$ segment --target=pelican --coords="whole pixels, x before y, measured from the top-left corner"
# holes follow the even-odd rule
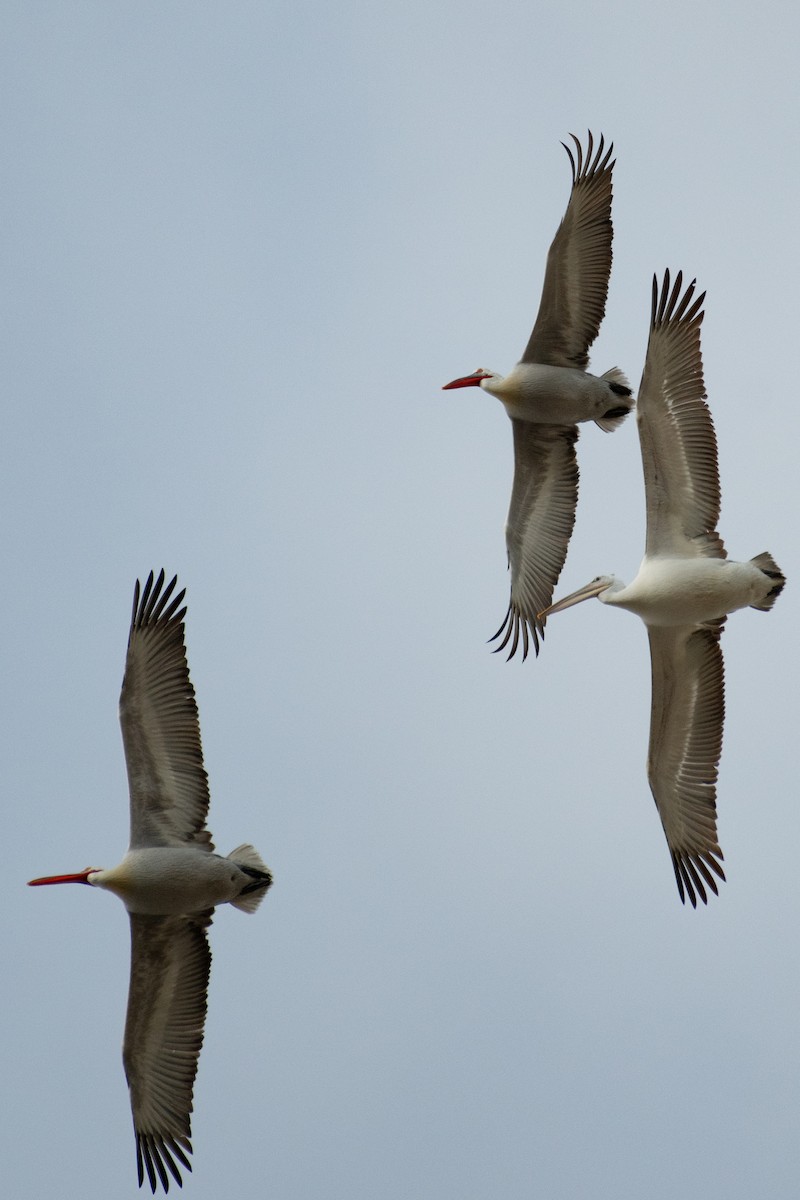
[[[604,315],[612,257],[612,142],[606,150],[602,135],[596,151],[590,131],[585,156],[579,140],[572,134],[576,154],[564,143],[572,167],[572,189],[566,211],[549,250],[538,316],[521,360],[506,377],[481,368],[444,386],[443,390],[478,386],[501,401],[512,423],[515,464],[514,480],[506,528],[506,544],[511,577],[510,603],[503,624],[490,641],[501,638],[496,652],[510,644],[508,659],[515,655],[521,636],[524,660],[529,651],[529,634],[537,656],[545,628],[539,613],[549,604],[564,563],[574,524],[578,490],[578,469],[575,448],[579,422],[593,421],[607,433],[618,427],[633,407],[631,387],[623,373],[615,367],[599,377],[587,373],[588,350],[597,336]]]
[[[682,276],[679,272],[672,287],[668,270],[660,290],[654,276],[649,342],[636,408],[644,472],[647,520],[645,555],[636,578],[627,586],[613,576],[600,576],[584,587],[553,604],[540,614],[544,618],[589,598],[636,613],[647,626],[651,651],[652,696],[647,774],[669,847],[681,900],[707,903],[706,887],[718,895],[717,879],[725,880],[716,822],[716,788],[724,719],[724,677],[720,638],[727,615],[745,606],[768,612],[785,585],[785,577],[770,554],[765,552],[746,562],[729,561],[717,528],[720,500],[716,439],[704,385],[700,338],[705,292],[695,298],[695,280],[682,292]]]
[[[133,1114],[139,1187],[146,1173],[154,1194],[159,1180],[167,1193],[170,1175],[182,1187],[180,1165],[190,1171],[192,1094],[203,1037],[211,957],[206,933],[216,905],[226,902],[245,912],[255,912],[273,879],[252,845],[241,845],[225,858],[216,854],[206,825],[209,797],[194,690],[190,681],[184,643],[185,589],[173,597],[177,577],[165,587],[163,569],[155,581],[152,571],[142,591],[137,579],[120,702],[120,717],[130,792],[130,850],[115,869],[87,868],[81,872],[33,879],[31,885],[80,883],[109,890],[121,898],[129,912],[131,932],[131,970],[123,1058]]]

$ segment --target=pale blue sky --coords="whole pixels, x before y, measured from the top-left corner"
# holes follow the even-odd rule
[[[162,565],[188,588],[187,642],[212,790],[211,830],[221,851],[250,839],[273,869],[276,884],[255,918],[224,909],[215,918],[208,1027],[195,1096],[193,1200],[249,1191],[286,1200],[553,1200],[794,1199],[800,1170],[800,1067],[796,778],[798,519],[795,360],[798,318],[798,13],[795,5],[510,3],[114,3],[7,3],[0,63],[4,308],[2,487],[4,785],[2,1155],[6,1188],[17,1198],[136,1195],[134,1144],[120,1052],[128,978],[128,921],[120,903],[84,888],[28,892],[32,875],[116,864],[127,846],[127,788],[116,713],[134,579]],[[505,372],[518,358],[533,324],[547,248],[569,197],[569,166],[559,141],[590,127],[616,141],[614,266],[606,318],[591,357],[598,372],[618,364],[638,387],[646,345],[652,272],[682,269],[708,291],[703,360],[720,446],[723,539],[736,559],[770,549],[790,580],[773,613],[736,613],[725,632],[728,710],[719,787],[720,833],[729,880],[706,910],[682,910],[645,773],[649,703],[648,638],[636,619],[589,604],[552,621],[540,660],[507,664],[486,647],[508,604],[503,529],[512,473],[511,430],[499,404],[477,391],[441,393],[442,383],[479,365]],[[559,595],[602,571],[632,578],[644,548],[641,468],[634,422],[610,438],[589,427],[580,437],[581,507]]]

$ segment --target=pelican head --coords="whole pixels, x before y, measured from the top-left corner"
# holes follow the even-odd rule
[[[537,615],[541,621],[548,616],[566,609],[585,600],[596,597],[604,603],[608,603],[611,596],[623,589],[625,585],[613,575],[605,575],[596,577],[589,583],[546,608]]]
[[[482,368],[478,368],[472,373],[466,376],[458,378],[443,386],[442,390],[449,390],[473,386],[480,387],[484,385],[484,381],[491,381],[500,380],[502,376],[494,372]]]

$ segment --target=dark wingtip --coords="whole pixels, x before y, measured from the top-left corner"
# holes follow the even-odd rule
[[[137,1133],[136,1140],[138,1184],[141,1189],[144,1180],[145,1172],[153,1194],[157,1191],[159,1181],[164,1192],[168,1193],[170,1185],[170,1174],[177,1185],[182,1188],[182,1177],[175,1158],[179,1160],[183,1168],[191,1172],[192,1168],[191,1162],[187,1155],[192,1153],[191,1143],[188,1137]]]
[[[492,653],[500,653],[511,642],[506,661],[510,661],[515,656],[521,641],[522,645],[522,661],[526,660],[532,641],[536,658],[540,649],[540,640],[544,640],[544,626],[523,616],[515,610],[510,602],[504,619],[500,627],[494,635],[488,639],[488,645],[502,636],[502,641],[493,649]]]
[[[697,908],[698,898],[707,906],[708,902],[706,887],[715,895],[719,895],[717,879],[726,882],[726,877],[721,861],[724,857],[719,845],[714,845],[710,849],[693,851],[671,851],[674,871],[681,901],[685,904],[687,896],[693,908]]]
[[[615,160],[611,161],[614,148],[613,141],[606,147],[604,135],[600,135],[596,151],[594,137],[591,130],[587,130],[587,142],[585,154],[581,141],[575,134],[570,132],[569,136],[575,144],[575,153],[566,142],[561,142],[569,157],[572,171],[573,187],[591,176],[597,175],[603,171],[612,170],[615,165]]]

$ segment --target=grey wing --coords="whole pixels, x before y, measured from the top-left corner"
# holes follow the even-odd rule
[[[540,305],[535,324],[521,361],[582,369],[588,366],[588,350],[596,337],[604,315],[612,260],[613,228],[611,218],[612,192],[613,142],[606,151],[602,135],[595,154],[593,138],[590,132],[585,157],[579,140],[571,135],[576,147],[577,162],[570,148],[565,145],[572,167],[572,190],[565,214],[549,250]]]
[[[131,972],[123,1051],[123,1061],[130,1094],[136,1141],[138,1178],[140,1187],[146,1173],[153,1193],[159,1180],[165,1192],[169,1189],[168,1171],[181,1186],[180,1167],[190,1170],[192,1093],[203,1037],[211,956],[206,933],[214,910],[190,916],[154,916],[131,913]]]
[[[715,528],[721,511],[716,439],[710,411],[706,403],[700,338],[705,292],[694,298],[695,281],[682,290],[682,275],[679,271],[672,288],[668,270],[660,290],[655,276],[653,282],[650,336],[637,405],[637,419],[644,470],[647,518],[646,554],[653,556],[674,554],[683,557],[726,557],[724,546]]]
[[[725,881],[716,823],[716,783],[721,752],[724,717],[724,671],[720,637],[724,623],[723,619],[708,627],[648,627],[652,675],[652,703],[647,775],[669,845],[681,900],[687,895],[695,908],[698,898],[707,903],[706,886],[716,894],[718,890],[714,875]]]
[[[509,659],[514,655],[522,638],[523,659],[527,656],[530,638],[538,655],[540,638],[544,637],[544,624],[537,615],[550,604],[565,560],[574,524],[578,490],[578,470],[575,446],[578,436],[577,426],[548,426],[512,419],[515,459],[514,481],[506,528],[506,540],[511,579],[511,593],[509,607],[503,624],[491,640],[502,638],[496,652],[504,649],[510,642]]]
[[[136,582],[124,677],[120,699],[120,718],[130,791],[131,847],[189,845],[213,850],[210,835],[204,828],[209,804],[208,782],[203,762],[198,713],[185,653],[183,591],[172,598],[176,577],[165,588],[163,570],[156,581],[151,573],[143,591]]]

